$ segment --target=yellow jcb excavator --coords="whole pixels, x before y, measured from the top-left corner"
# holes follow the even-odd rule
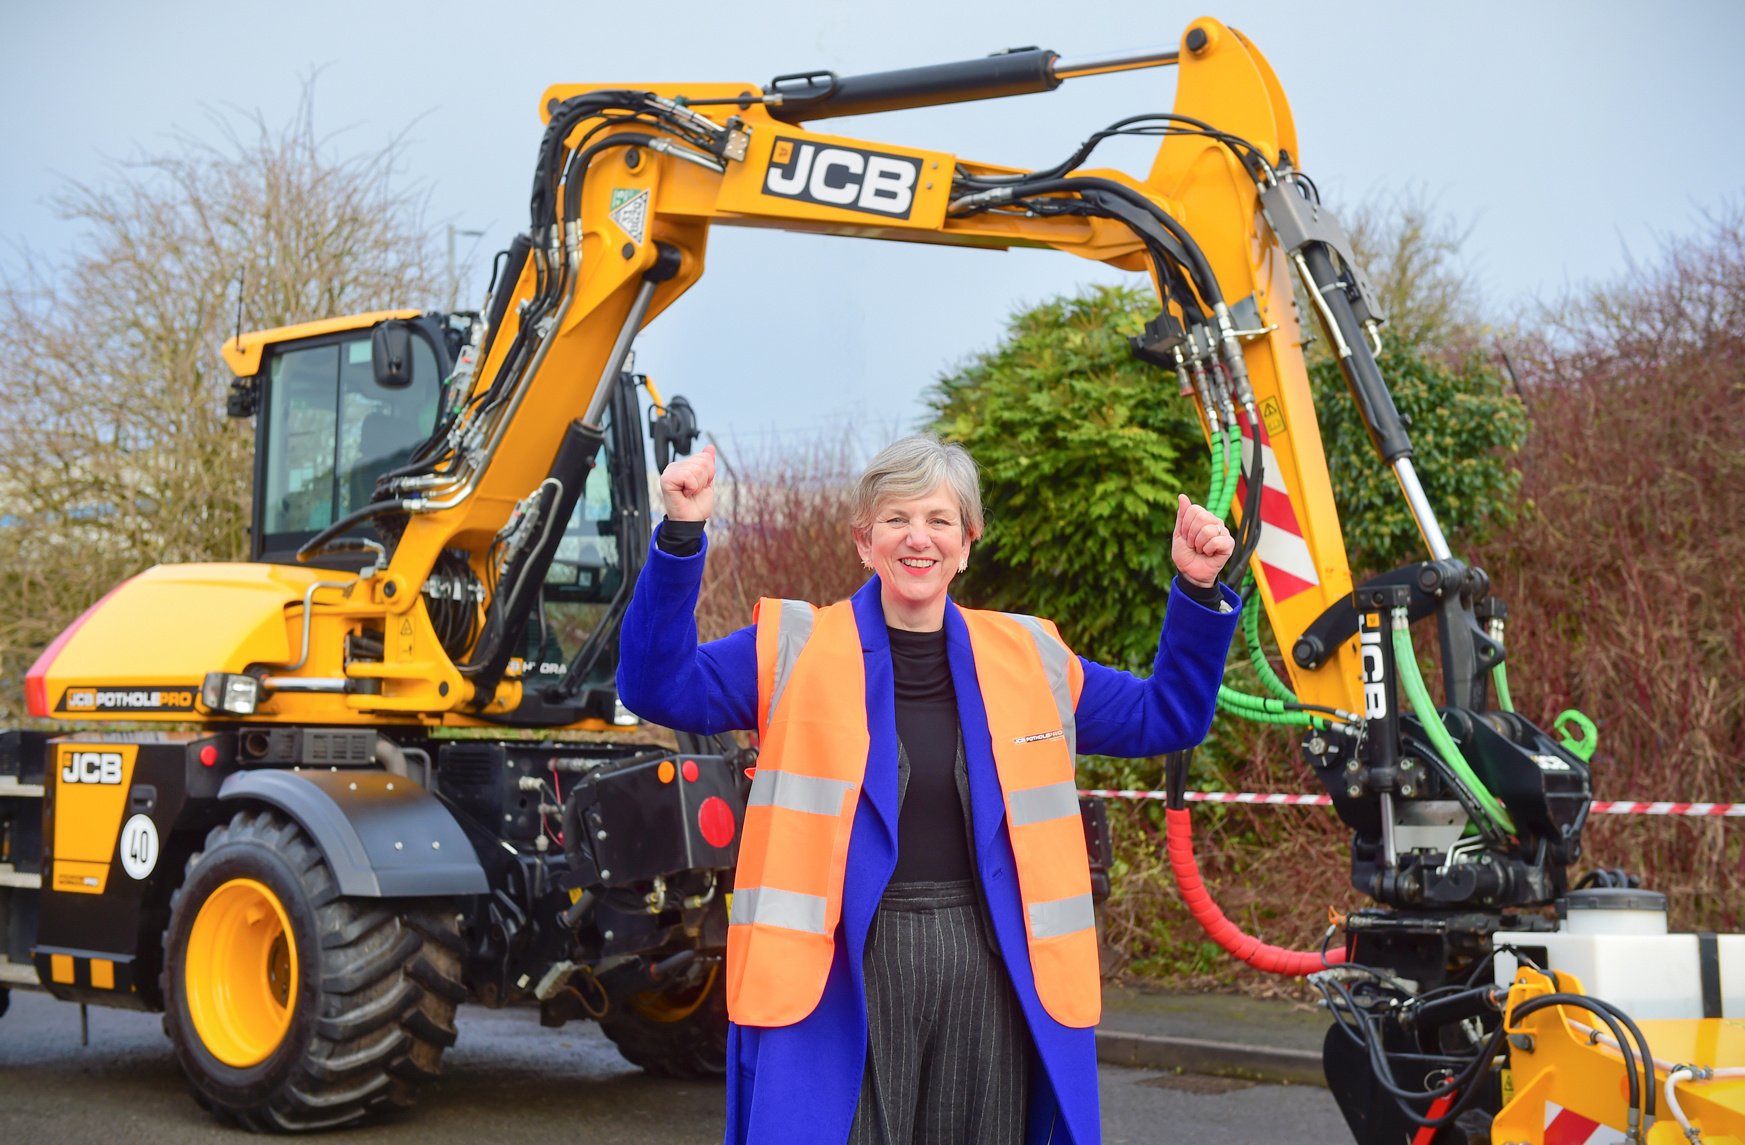
[[[732,745],[683,741],[676,752],[603,734],[633,720],[612,692],[617,625],[649,540],[644,424],[662,453],[689,448],[696,417],[626,369],[635,336],[698,280],[715,224],[985,248],[1048,247],[1148,276],[1159,307],[1132,350],[1173,377],[1206,426],[1215,505],[1237,522],[1233,581],[1247,579],[1288,657],[1268,696],[1225,695],[1232,712],[1301,726],[1303,757],[1352,831],[1352,883],[1377,904],[1348,918],[1342,948],[1295,956],[1246,941],[1212,911],[1201,913],[1244,956],[1314,979],[1329,997],[1328,1079],[1359,1142],[1548,1141],[1563,1113],[1650,1139],[1745,1139],[1745,1048],[1741,940],[1635,934],[1655,930],[1656,904],[1639,890],[1571,887],[1592,790],[1582,735],[1545,733],[1511,709],[1505,684],[1504,612],[1484,573],[1453,554],[1414,470],[1412,446],[1374,357],[1383,317],[1340,228],[1307,175],[1284,90],[1252,42],[1214,19],[1195,20],[1175,48],[1076,59],[1037,49],[871,76],[802,71],[757,84],[559,85],[545,92],[527,229],[512,242],[480,313],[376,312],[241,336],[226,344],[233,414],[255,418],[258,448],[251,561],[151,568],[115,588],[44,650],[26,680],[30,712],[75,724],[62,734],[0,733],[0,986],[42,988],[67,1001],[158,1010],[201,1101],[252,1128],[321,1129],[402,1105],[436,1072],[460,1001],[537,1004],[546,1022],[596,1018],[631,1059],[661,1073],[706,1074],[724,1069],[720,970],[747,759]],[[816,130],[828,118],[1047,91],[1066,81],[1152,66],[1177,69],[1173,111],[1119,118],[1054,167],[1035,171]],[[1293,271],[1420,529],[1427,559],[1353,586],[1306,375]],[[1585,996],[1575,970],[1617,958],[1685,958],[1666,1022],[1631,1024],[1631,999]],[[1139,174],[1086,167],[1100,141],[1126,133],[1160,138],[1153,166]],[[1447,695],[1433,702],[1419,677],[1411,625],[1435,619]],[[1193,876],[1177,760],[1171,761],[1172,852],[1185,879]],[[198,725],[199,731],[110,732],[119,723]]]

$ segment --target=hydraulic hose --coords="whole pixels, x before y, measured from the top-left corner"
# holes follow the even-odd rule
[[[1259,619],[1260,609],[1257,602],[1250,600],[1251,607],[1245,610],[1242,621],[1244,637],[1249,649],[1249,658],[1263,687],[1279,700],[1288,703],[1298,703],[1298,697],[1285,681],[1278,676],[1266,656],[1259,637]]]
[[[1222,520],[1223,514],[1220,510],[1229,466],[1228,450],[1224,430],[1220,427],[1213,431],[1210,454],[1211,480],[1205,503],[1207,509]]]
[[[1166,808],[1167,850],[1172,870],[1190,912],[1211,938],[1230,954],[1248,964],[1266,972],[1291,976],[1306,975],[1345,961],[1345,952],[1341,950],[1326,953],[1289,951],[1245,934],[1223,914],[1203,884],[1193,852],[1190,817],[1186,809]]]
[[[1222,520],[1227,518],[1236,492],[1237,484],[1234,474],[1237,467],[1236,459],[1240,452],[1241,433],[1238,426],[1232,425],[1225,430],[1223,449],[1223,470],[1226,478],[1221,486],[1220,499],[1211,509]]]
[[[1531,997],[1513,1008],[1507,1021],[1518,1022],[1531,1014],[1547,1008],[1566,1006],[1585,1010],[1602,1020],[1611,1032],[1614,1045],[1622,1058],[1627,1082],[1628,1118],[1627,1140],[1639,1140],[1639,1127],[1648,1107],[1644,1100],[1642,1078],[1647,1078],[1646,1097],[1654,1097],[1652,1059],[1642,1054],[1643,1075],[1639,1076],[1637,1070],[1637,1054],[1625,1041],[1625,1032],[1611,1008],[1583,995],[1558,992]]]
[[[1398,677],[1413,709],[1438,755],[1472,795],[1488,818],[1505,833],[1514,833],[1515,827],[1508,812],[1471,769],[1442,722],[1420,674],[1411,642],[1404,609],[1397,609],[1393,615],[1392,638]]]
[[[1506,712],[1515,712],[1509,687],[1504,663],[1498,663],[1492,670],[1492,681],[1499,709]]]
[[[1318,713],[1299,709],[1280,700],[1248,694],[1221,684],[1217,702],[1220,709],[1250,721],[1288,726],[1315,727],[1325,726],[1325,718]]]
[[[368,503],[344,516],[305,542],[296,552],[296,558],[300,561],[309,561],[326,549],[331,542],[352,528],[376,516],[407,511],[407,502],[398,500]]]
[[[1701,1143],[1702,1137],[1678,1103],[1675,1091],[1677,1086],[1700,1081],[1745,1078],[1745,1067],[1713,1067],[1680,1065],[1669,1073],[1664,1084],[1664,1101],[1688,1140]]]
[[[1245,482],[1243,518],[1236,532],[1236,549],[1221,575],[1223,582],[1233,587],[1239,584],[1250,571],[1249,565],[1260,541],[1263,525],[1260,518],[1262,489],[1264,482],[1264,451],[1261,445],[1258,428],[1254,428],[1254,444],[1249,457],[1249,470],[1240,477]],[[1255,411],[1251,405],[1244,408],[1251,425],[1257,425]],[[1234,497],[1236,480],[1228,482],[1226,496]],[[1235,430],[1240,436],[1240,423]]]
[[[1215,308],[1224,302],[1221,288],[1203,251],[1184,226],[1166,213],[1142,193],[1124,184],[1097,176],[1081,176],[1070,178],[1032,180],[997,189],[1012,192],[997,201],[1010,202],[1013,198],[1062,194],[1082,195],[1084,191],[1100,191],[1132,204],[1156,221],[1179,246],[1183,263],[1195,288],[1206,305]]]
[[[1435,1120],[1446,1115],[1458,1096],[1458,1091],[1444,1094],[1434,1100],[1426,1113],[1426,1119]],[[1413,1136],[1411,1145],[1432,1145],[1438,1130],[1433,1125],[1421,1125]]]

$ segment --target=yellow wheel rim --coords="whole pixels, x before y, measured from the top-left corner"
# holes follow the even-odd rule
[[[191,1020],[204,1047],[221,1062],[236,1069],[253,1066],[268,1058],[279,1046],[288,1032],[298,988],[298,964],[294,939],[285,907],[270,889],[254,879],[238,878],[221,885],[203,903],[190,931],[183,980]]]

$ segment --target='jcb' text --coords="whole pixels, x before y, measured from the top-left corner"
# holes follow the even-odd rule
[[[913,203],[915,186],[920,170],[920,161],[909,157],[777,138],[774,142],[764,190],[769,194],[821,205],[908,219]]]
[[[122,782],[123,761],[120,753],[103,751],[76,751],[69,753],[60,773],[61,782],[68,784],[76,783],[117,785]]]
[[[1382,635],[1378,628],[1365,628],[1360,635],[1360,647],[1364,684],[1365,716],[1369,719],[1382,719],[1388,715],[1388,700],[1383,653],[1381,645]]]

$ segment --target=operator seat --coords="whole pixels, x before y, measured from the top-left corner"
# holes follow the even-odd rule
[[[405,464],[422,436],[414,419],[396,417],[388,413],[377,411],[366,416],[360,425],[357,461],[349,477],[347,512],[368,504],[379,478],[386,473]]]

